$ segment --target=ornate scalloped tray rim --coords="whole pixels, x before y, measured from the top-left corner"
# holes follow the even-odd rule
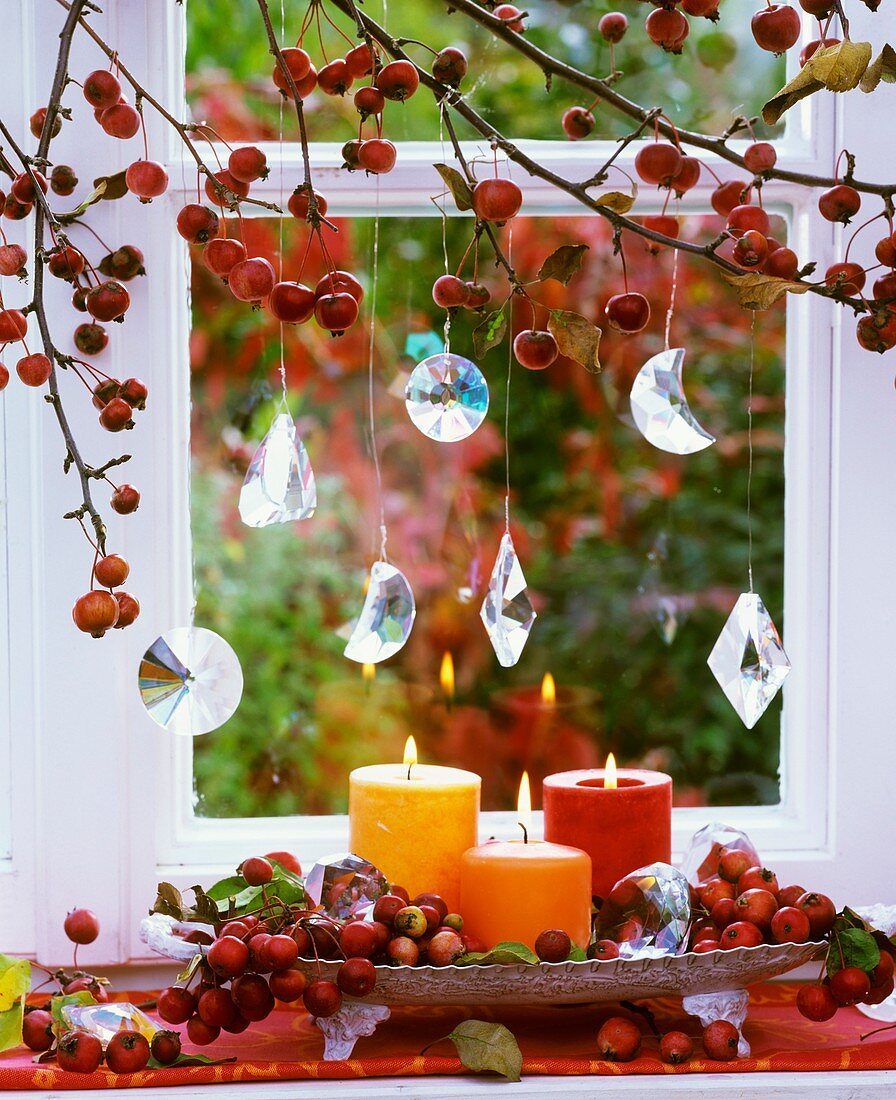
[[[665,995],[687,996],[742,988],[783,974],[819,957],[828,947],[823,941],[802,944],[764,945],[649,959],[619,959],[598,961],[503,965],[499,964],[437,967],[401,967],[377,966],[377,985],[365,1002],[385,1004],[455,1004],[500,1003],[520,1005],[546,1003],[569,1004]],[[300,959],[298,965],[305,973],[334,980],[340,963]]]

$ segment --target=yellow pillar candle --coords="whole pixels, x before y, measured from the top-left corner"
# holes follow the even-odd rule
[[[421,892],[441,894],[450,910],[456,911],[459,903],[460,864],[463,853],[476,844],[481,780],[475,773],[448,767],[416,763],[416,749],[411,736],[406,747],[404,764],[375,765],[354,769],[349,779],[350,850],[375,864],[391,882],[404,886],[412,897]]]
[[[538,935],[545,930],[562,928],[580,948],[587,948],[591,934],[591,860],[588,854],[576,848],[530,839],[531,806],[528,776],[525,772],[520,786],[519,809],[523,839],[491,842],[465,852],[461,869],[460,911],[464,919],[464,931],[489,948],[502,941],[523,942],[533,949]]]

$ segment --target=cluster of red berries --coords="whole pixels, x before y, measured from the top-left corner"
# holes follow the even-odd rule
[[[103,1063],[116,1074],[136,1072],[145,1068],[152,1056],[161,1065],[170,1065],[178,1059],[181,1049],[180,1036],[175,1032],[164,1030],[156,1031],[150,1043],[142,1033],[134,1031],[120,1031],[111,1038],[105,1047],[96,1035],[82,1028],[74,1028],[60,1033],[57,1040],[51,1005],[45,1007],[27,1006],[23,1017],[22,1038],[25,1045],[35,1052],[55,1054],[57,1065],[64,1071],[85,1074],[95,1073]],[[76,947],[94,942],[101,931],[98,919],[90,909],[78,908],[67,913],[63,930]],[[59,982],[61,994],[67,995],[87,990],[98,1004],[108,1001],[107,982],[83,971],[76,971],[74,977],[58,970],[53,976]]]
[[[601,1058],[612,1061],[630,1061],[637,1057],[641,1050],[644,1037],[640,1027],[629,1017],[613,1016],[601,1026],[597,1036],[598,1050]],[[739,1035],[736,1027],[727,1021],[719,1020],[708,1024],[702,1031],[702,1043],[706,1057],[718,1061],[730,1061],[737,1058]],[[695,1047],[693,1039],[683,1031],[673,1030],[661,1036],[658,1044],[660,1060],[666,1064],[677,1065],[686,1062],[694,1055]]]
[[[93,576],[102,589],[92,589],[77,599],[72,610],[72,617],[78,629],[96,638],[102,637],[108,629],[122,629],[133,624],[140,612],[139,602],[133,595],[121,589],[129,574],[131,568],[125,558],[117,554],[108,554],[98,559],[94,565]],[[120,493],[122,489],[132,487],[121,486],[115,493]]]
[[[362,997],[370,993],[376,985],[376,965],[448,965],[468,951],[485,949],[483,945],[462,933],[463,921],[458,914],[450,914],[441,896],[425,893],[411,899],[403,888],[394,885],[392,892],[379,898],[369,920],[356,919],[340,922],[318,912],[278,902],[263,902],[257,910],[221,924],[210,943],[203,933],[193,933],[194,942],[204,947],[204,956],[195,973],[200,978],[195,989],[175,985],[160,992],[157,1013],[170,1025],[186,1024],[189,1039],[198,1046],[212,1043],[223,1030],[234,1034],[269,1015],[277,1001],[292,1003],[301,999],[309,1014],[328,1018],[340,1010],[343,996]],[[298,875],[301,867],[291,854],[280,852],[245,860],[238,870],[248,885],[262,886],[274,880],[273,859]],[[316,960],[341,960],[335,981],[306,978],[307,964]]]

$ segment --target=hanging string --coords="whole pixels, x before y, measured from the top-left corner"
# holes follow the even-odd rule
[[[510,399],[513,356],[513,326],[512,322],[513,304],[513,293],[508,303],[508,358],[505,401],[504,420],[505,466],[505,534],[510,535],[510,441],[509,436],[510,414]],[[512,267],[512,249],[513,227],[511,222],[508,228],[507,250],[508,264]]]
[[[381,472],[376,435],[374,395],[374,359],[378,280],[380,216],[380,177],[376,176],[376,194],[372,258],[372,285],[370,299],[370,312],[368,362],[368,405],[370,445],[373,457],[379,513],[380,559],[384,562],[388,560],[386,552],[387,534]]]
[[[669,304],[665,317],[664,350],[669,350],[670,346],[670,333],[672,320],[675,310],[678,274],[678,249],[673,249],[672,273],[670,297]],[[678,209],[679,203],[677,198],[675,202],[676,218],[678,215]]]
[[[279,206],[281,210],[278,226],[278,281],[283,281],[284,223],[285,219],[283,214],[284,198],[283,144],[284,138],[283,116],[284,104],[284,96],[278,95],[279,113],[278,127],[279,145],[278,167],[279,175]],[[279,324],[279,370],[281,386],[281,403],[285,411],[288,411],[288,394],[286,377],[284,343],[286,333],[282,320]],[[280,0],[280,43],[285,41],[285,0]]]
[[[447,229],[448,219],[445,202],[445,195],[443,194],[437,203],[441,216],[442,248],[445,275],[449,275],[449,260],[447,238]],[[441,161],[445,163],[444,118],[445,106],[443,101],[439,103],[439,135],[441,150]],[[450,311],[446,311],[443,328],[444,338],[444,350],[446,356],[450,353],[450,340],[451,318]]]
[[[749,590],[751,594],[754,590],[753,577],[753,537],[752,504],[753,452],[753,391],[755,356],[755,335],[756,313],[751,311],[750,340],[749,380],[747,414],[748,420],[748,468],[746,501],[747,509],[748,549],[748,568]]]

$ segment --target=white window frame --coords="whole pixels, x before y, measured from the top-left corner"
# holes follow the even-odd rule
[[[190,551],[187,249],[171,230],[178,204],[195,194],[195,175],[171,131],[147,109],[151,155],[168,163],[172,189],[144,213],[127,200],[97,210],[99,232],[143,247],[150,278],[138,285],[126,324],[115,333],[104,369],[146,378],[152,398],[127,447],[135,456],[126,474],[144,493],[137,515],[111,524],[110,543],[128,556],[144,611],[134,628],[98,643],[71,631],[67,613],[90,568],[79,531],[59,518],[76,501],[77,485],[61,476],[61,439],[42,401],[12,385],[0,400],[0,451],[6,461],[7,538],[4,563],[10,622],[0,649],[9,659],[0,668],[0,763],[11,757],[12,845],[7,859],[0,843],[0,947],[56,962],[69,957],[60,918],[68,906],[85,903],[99,911],[106,934],[82,955],[85,964],[145,957],[136,929],[159,877],[186,886],[225,874],[247,853],[290,847],[306,861],[345,845],[345,817],[212,820],[193,816],[191,743],[162,735],[148,720],[136,696],[133,679],[141,651],[162,630],[189,620],[193,603]],[[859,351],[849,315],[812,294],[788,301],[785,608],[772,608],[795,668],[785,690],[781,759],[782,803],[774,807],[675,810],[674,845],[678,852],[696,827],[717,816],[748,830],[766,859],[786,879],[816,885],[855,905],[889,899],[896,876],[896,849],[885,840],[896,762],[889,651],[896,579],[887,554],[896,534],[896,509],[890,472],[896,465],[891,362]],[[884,179],[891,168],[877,135],[886,132],[893,93],[885,87],[874,95],[814,96],[794,112],[780,155],[789,168],[827,174],[846,133],[864,178]],[[167,0],[121,0],[90,21],[174,114],[183,109],[184,12]],[[58,7],[49,0],[3,0],[10,40],[19,29],[23,46],[2,78],[4,113],[22,128],[49,85]],[[444,157],[438,142],[401,146],[397,169],[378,183],[382,216],[430,216],[440,183],[431,163]],[[774,206],[790,214],[795,250],[825,267],[839,257],[841,230],[822,221],[791,187],[773,186]],[[370,215],[378,184],[340,171],[336,148],[314,146],[315,185],[328,196],[331,216]],[[136,143],[110,143],[80,110],[53,147],[82,166],[86,150],[97,148],[98,172],[125,166],[137,152]],[[521,142],[542,160],[578,179],[601,153],[591,144]],[[527,214],[584,214],[575,202],[513,167]],[[252,193],[275,200],[300,178],[297,146],[266,148],[272,176]],[[87,403],[70,402],[76,431],[91,456],[117,452],[117,439],[99,432]],[[87,71],[103,61],[95,46],[79,33],[72,55],[72,72]],[[853,37],[881,40],[884,20],[859,9],[852,16]],[[684,211],[707,209],[708,176],[686,197]],[[489,829],[510,828],[512,815],[494,814]],[[71,326],[71,311],[59,309],[57,329]],[[53,285],[51,303],[64,304],[64,290]],[[618,163],[630,168],[634,150],[627,148]]]

